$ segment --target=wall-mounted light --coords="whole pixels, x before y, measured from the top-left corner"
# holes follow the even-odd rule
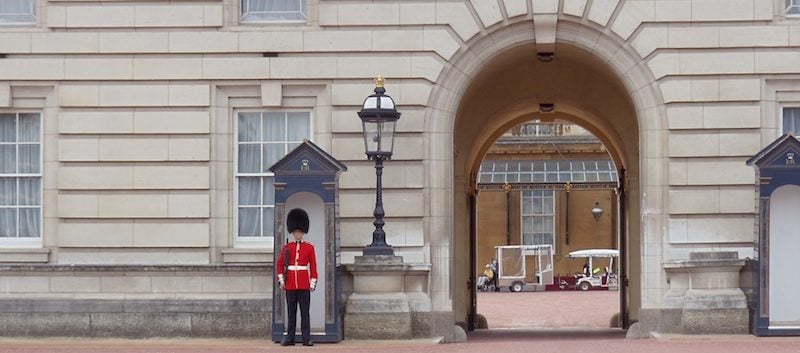
[[[552,103],[541,103],[540,102],[539,107],[540,112],[545,113],[552,113],[554,110],[554,104]]]
[[[539,52],[538,54],[537,52],[537,57],[540,62],[552,62],[554,59],[554,53],[552,52]]]
[[[603,212],[603,209],[600,207],[599,202],[595,202],[595,204],[591,211],[591,212],[593,216],[596,221],[600,221],[599,220]]]

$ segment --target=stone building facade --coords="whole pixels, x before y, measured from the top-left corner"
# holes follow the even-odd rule
[[[10,0],[0,4],[0,125],[3,193],[0,208],[0,304],[2,334],[259,336],[266,329],[272,290],[271,176],[265,168],[306,137],[348,166],[339,181],[338,224],[342,264],[350,264],[370,238],[374,187],[374,167],[364,156],[360,122],[355,114],[379,72],[388,78],[386,88],[401,112],[394,155],[383,173],[388,240],[406,264],[418,268],[412,312],[425,318],[427,330],[409,330],[415,335],[453,337],[453,324],[468,322],[472,299],[464,284],[470,279],[470,224],[477,174],[484,153],[501,133],[543,110],[588,129],[601,139],[621,172],[624,240],[621,246],[627,286],[623,290],[626,323],[636,323],[635,332],[747,332],[747,306],[736,274],[743,259],[753,257],[756,214],[754,169],[743,162],[783,133],[784,119],[800,108],[800,11],[796,0],[425,0],[413,1],[263,0]]]

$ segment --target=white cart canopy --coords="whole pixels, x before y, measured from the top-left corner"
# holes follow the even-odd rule
[[[619,257],[619,251],[614,249],[586,249],[584,250],[571,251],[568,255],[569,258],[579,258],[596,257],[600,258],[609,257]]]

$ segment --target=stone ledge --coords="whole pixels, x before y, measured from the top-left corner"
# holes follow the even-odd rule
[[[45,263],[49,261],[50,248],[6,248],[4,249],[0,249],[0,263]]]
[[[272,299],[226,299],[214,300],[192,299],[119,300],[99,299],[0,299],[0,313],[64,313],[79,314],[90,313],[215,313],[260,312],[264,313],[271,312],[272,304]]]

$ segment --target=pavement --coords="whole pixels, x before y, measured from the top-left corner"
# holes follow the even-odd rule
[[[603,291],[582,292],[566,291],[567,292],[480,293],[478,297],[478,311],[486,316],[490,329],[470,332],[466,343],[437,344],[435,339],[392,341],[364,341],[348,340],[335,344],[318,344],[313,347],[282,347],[267,340],[253,339],[156,339],[134,340],[121,339],[25,338],[0,338],[0,353],[74,353],[78,352],[99,353],[203,353],[207,352],[234,353],[288,352],[371,353],[412,353],[425,352],[448,353],[518,353],[526,352],[545,353],[590,352],[595,353],[662,352],[687,353],[800,353],[800,337],[776,337],[766,338],[749,335],[674,335],[660,334],[650,339],[636,340],[625,340],[625,331],[608,327],[609,318],[618,310],[618,293]]]

